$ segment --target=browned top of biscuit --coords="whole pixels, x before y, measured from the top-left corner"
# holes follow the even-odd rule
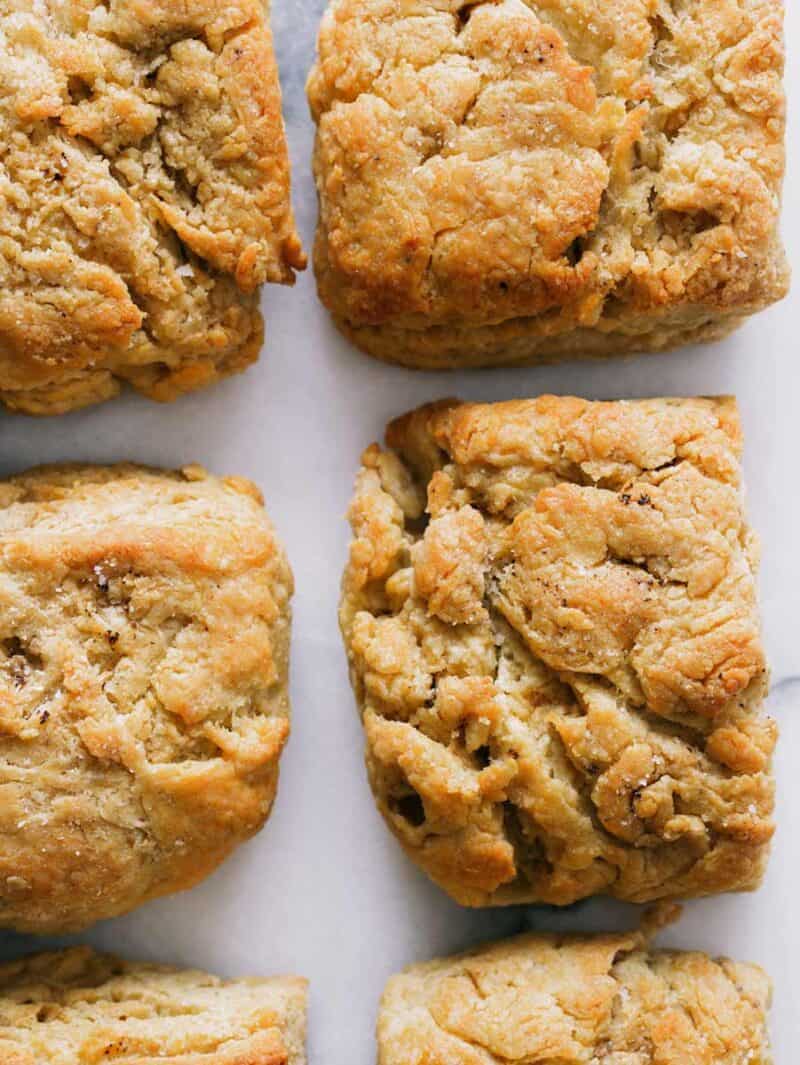
[[[378,1027],[379,1065],[408,1065],[409,1061],[437,1065],[457,1061],[461,1065],[492,1065],[497,1062],[536,1062],[545,1065],[587,1065],[602,1061],[641,1065],[772,1065],[766,1022],[770,993],[769,979],[759,968],[697,953],[650,951],[639,936],[566,937],[522,936],[456,957],[414,966],[389,981],[382,1002]]]
[[[463,0],[417,0],[399,5],[382,0],[332,0],[319,36],[319,58],[308,85],[311,105],[319,125],[316,166],[322,208],[316,265],[322,298],[339,319],[354,329],[384,326],[418,331],[437,323],[481,326],[541,315],[543,337],[578,328],[612,328],[627,318],[629,331],[643,331],[640,318],[679,304],[740,314],[781,296],[788,276],[776,229],[784,156],[782,5],[779,0],[691,0],[676,7],[649,0],[507,0],[464,4]],[[397,335],[395,357],[403,358],[403,337]]]
[[[39,955],[0,967],[0,1057],[5,1065],[94,1065],[99,1062],[117,1062],[121,1065],[253,1065],[305,1065],[306,981],[295,977],[226,981],[204,973],[139,963],[128,963],[81,947],[59,953]]]
[[[0,924],[38,931],[61,931],[128,910],[149,898],[190,886],[213,869],[235,845],[258,830],[269,812],[277,787],[278,760],[289,733],[288,668],[291,572],[254,485],[239,478],[214,478],[196,466],[174,473],[132,467],[75,467],[42,468],[0,484],[0,874]]]
[[[261,327],[255,303],[246,296],[264,281],[290,282],[304,262],[289,202],[289,166],[281,113],[280,89],[265,5],[261,0],[233,0],[221,6],[211,0],[111,2],[10,0],[0,11],[0,157],[4,179],[0,217],[0,388],[12,403],[36,411],[39,400],[20,394],[50,388],[43,410],[70,409],[114,388],[109,372],[152,388],[143,367],[159,362],[169,367],[206,358],[204,363],[163,389],[162,399],[202,382],[224,358],[235,362],[237,350],[260,345]]]
[[[754,581],[757,548],[744,520],[740,480],[741,431],[734,400],[700,399],[597,403],[571,398],[545,397],[490,406],[446,402],[411,413],[388,427],[389,451],[367,450],[350,513],[354,536],[343,588],[341,621],[367,737],[367,762],[380,808],[410,855],[460,902],[477,905],[532,900],[564,904],[600,891],[637,901],[750,887],[759,881],[773,829],[773,784],[770,768],[776,725],[760,714],[766,680]]]

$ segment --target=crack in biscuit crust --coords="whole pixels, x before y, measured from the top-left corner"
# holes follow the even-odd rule
[[[72,930],[129,910],[147,900],[192,886],[212,871],[241,842],[253,835],[267,819],[277,790],[279,759],[289,733],[288,666],[292,575],[254,485],[237,478],[217,479],[194,466],[176,474],[124,466],[46,468],[0,483],[0,925],[38,932]]]
[[[350,514],[354,537],[344,580],[340,619],[366,735],[368,770],[379,808],[410,857],[459,902],[475,906],[533,901],[563,905],[599,892],[637,902],[755,887],[761,878],[772,833],[774,723],[760,714],[767,683],[755,592],[756,544],[744,521],[739,471],[740,429],[734,400],[655,400],[611,403],[544,397],[490,406],[447,403],[423,408],[389,425],[386,451],[374,446],[365,453]]]
[[[318,127],[315,165],[321,210],[314,262],[321,296],[341,329],[362,349],[380,358],[426,368],[521,362],[659,349],[694,340],[717,338],[786,292],[789,272],[776,230],[784,159],[783,41],[781,0],[601,0],[482,0],[419,0],[401,5],[384,0],[332,0],[319,34],[319,58],[308,83],[309,99]]]
[[[159,1062],[193,1065],[305,1065],[306,981],[295,977],[225,981],[204,973],[141,963],[130,963],[83,948],[75,948],[54,954],[42,954],[0,967],[0,1057],[5,1065],[81,1065],[110,1061],[126,1065],[155,1065]]]
[[[0,7],[0,403],[31,414],[56,414],[115,396],[124,380],[155,400],[168,400],[244,368],[257,359],[264,336],[256,290],[264,281],[290,283],[305,261],[295,230],[289,199],[289,166],[281,114],[280,90],[264,0],[235,0],[221,8],[211,1],[111,0],[3,0]]]
[[[411,1061],[439,1062],[454,1061],[467,1065],[534,1061],[556,1065],[687,1065],[772,1065],[766,1022],[770,996],[770,981],[758,967],[699,954],[649,950],[641,935],[635,935],[562,938],[532,935],[493,944],[461,956],[413,966],[389,981],[383,997],[378,1025],[379,1065],[404,1065]]]

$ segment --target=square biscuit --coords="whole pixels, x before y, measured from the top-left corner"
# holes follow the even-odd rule
[[[416,1065],[419,1061],[481,1065],[537,1062],[543,1065],[590,1065],[601,1062],[634,1065],[773,1065],[766,1023],[771,991],[767,975],[755,966],[695,953],[652,950],[640,934],[573,937],[528,935],[489,945],[463,955],[413,966],[389,981],[382,1000],[378,1024],[378,1065]]]
[[[775,723],[761,713],[767,681],[756,599],[757,546],[744,517],[740,470],[741,428],[733,399],[664,399],[606,402],[547,396],[490,405],[447,402],[422,408],[389,425],[386,451],[374,446],[366,451],[350,512],[353,535],[339,615],[366,737],[367,767],[379,809],[409,856],[458,902],[474,906],[532,902],[566,905],[598,893],[636,902],[754,888],[762,877],[773,829]]]
[[[130,963],[83,948],[73,948],[59,953],[38,955],[0,966],[0,1060],[6,1065],[93,1065],[98,1062],[121,1061],[145,1065],[305,1065],[306,981],[295,976],[224,981],[208,974],[143,963]]]
[[[318,126],[315,167],[321,212],[314,258],[319,292],[339,328],[359,347],[376,357],[418,368],[443,368],[525,363],[653,350],[721,337],[787,291],[788,269],[777,230],[784,162],[783,16],[781,0],[689,0],[679,5],[647,0],[429,0],[332,0],[319,34],[319,57],[309,82],[309,101]]]
[[[265,510],[259,489],[245,478],[213,476],[197,465],[173,472],[128,465],[76,466],[41,467],[0,483],[0,926],[41,934],[62,934],[129,911],[151,899],[193,887],[264,825],[277,794],[280,759],[290,733],[289,664],[293,578],[288,559]]]
[[[281,111],[281,97],[267,8],[263,0],[235,0],[220,6],[212,0],[113,0],[99,5],[82,0],[9,0],[0,6],[0,401],[15,411],[53,415],[113,397],[125,380],[153,400],[168,400],[244,368],[257,359],[264,338],[257,291],[262,282],[290,283],[305,262],[291,213],[289,165]]]

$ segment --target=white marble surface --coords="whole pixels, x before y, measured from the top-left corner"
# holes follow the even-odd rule
[[[290,550],[297,579],[292,684],[295,723],[274,815],[263,833],[201,887],[95,929],[87,938],[96,944],[135,956],[201,966],[227,974],[295,971],[311,977],[310,1060],[333,1065],[366,1065],[374,1060],[373,1028],[377,1002],[385,978],[403,964],[525,926],[587,929],[632,920],[631,908],[592,902],[560,914],[546,908],[474,913],[459,909],[407,863],[375,814],[362,767],[362,738],[350,694],[335,619],[338,584],[348,536],[343,517],[359,452],[394,414],[444,393],[491,400],[551,391],[599,397],[736,393],[743,408],[750,515],[763,540],[762,607],[775,682],[770,709],[780,720],[780,828],[766,885],[757,895],[694,902],[665,941],[756,960],[767,966],[777,983],[772,1027],[778,1065],[792,1065],[800,1045],[797,956],[800,951],[800,915],[796,887],[800,869],[800,667],[798,603],[800,592],[800,344],[800,291],[720,345],[628,361],[454,375],[421,375],[380,365],[350,350],[329,326],[308,273],[293,291],[272,288],[264,297],[269,339],[261,363],[245,375],[167,408],[133,397],[57,420],[32,421],[0,414],[0,475],[44,461],[130,459],[167,466],[198,461],[217,471],[249,475],[263,487],[272,514]],[[309,167],[311,132],[302,89],[324,0],[275,0],[274,22],[282,69],[299,220],[307,247],[311,244],[316,209]],[[783,233],[791,250],[800,246],[800,138],[793,122]],[[33,948],[33,941],[0,936],[0,955]],[[800,40],[800,8],[789,5],[788,42]],[[800,99],[798,62],[789,71],[790,97]]]

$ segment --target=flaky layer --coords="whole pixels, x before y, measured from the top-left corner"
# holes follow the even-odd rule
[[[215,868],[234,846],[257,831],[270,811],[277,785],[279,757],[289,734],[288,663],[292,575],[254,485],[238,478],[216,479],[195,466],[173,473],[122,466],[46,468],[0,483],[0,839],[0,925],[35,931],[62,931],[124,912],[152,897],[189,887]]]
[[[81,947],[55,954],[39,955],[0,967],[0,1057],[5,1065],[93,1065],[100,1061],[132,1065],[298,1065],[305,1065],[306,981],[295,977],[225,981],[204,973],[144,964],[131,964]]]
[[[374,446],[365,453],[350,514],[354,535],[344,580],[340,619],[367,741],[367,766],[379,808],[409,855],[458,901],[475,906],[539,900],[560,905],[600,892],[635,901],[753,888],[761,878],[773,829],[772,754],[777,728],[760,713],[767,680],[753,580],[757,550],[743,515],[740,479],[740,428],[734,400],[700,399],[597,403],[571,398],[543,398],[492,405],[448,403],[422,408],[390,425],[385,452]]]
[[[638,935],[573,938],[525,936],[492,945],[461,956],[414,966],[389,981],[382,1002],[378,1025],[379,1065],[457,1062],[462,1065],[536,1061],[540,1065],[760,1065],[771,1065],[766,1019],[770,996],[769,980],[759,968],[697,953],[650,951]]]
[[[0,402],[27,413],[58,413],[115,396],[124,380],[154,399],[167,400],[247,366],[258,357],[264,333],[255,290],[264,281],[289,282],[304,263],[289,203],[289,167],[281,114],[280,90],[265,5],[261,0],[235,0],[221,8],[210,0],[87,3],[83,0],[8,0],[0,6],[0,315]]]
[[[776,229],[785,152],[781,0],[692,0],[677,7],[658,0],[481,0],[418,0],[400,5],[384,0],[332,0],[320,31],[318,60],[309,82],[309,100],[318,125],[315,165],[321,215],[314,258],[320,294],[342,330],[363,349],[381,358],[421,367],[483,365],[666,348],[681,342],[719,337],[786,292],[788,270]]]

